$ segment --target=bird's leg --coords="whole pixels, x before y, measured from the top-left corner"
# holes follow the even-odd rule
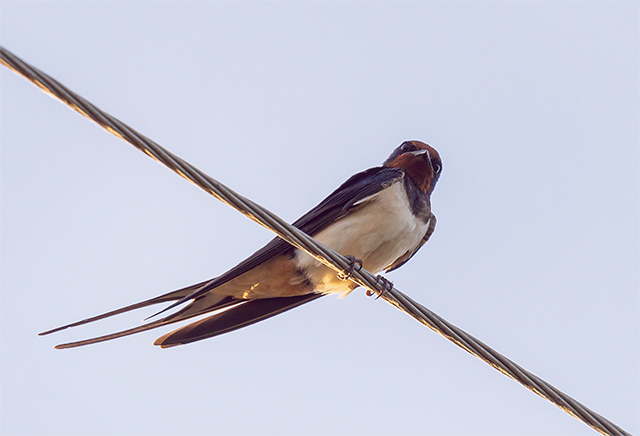
[[[360,271],[363,266],[362,259],[357,259],[351,255],[347,255],[344,257],[348,260],[349,264],[348,272],[346,274],[342,273],[337,274],[340,280],[346,280],[350,279],[354,271]],[[355,268],[357,264],[357,269]]]
[[[376,276],[376,285],[381,284],[382,285],[382,289],[380,293],[376,298],[377,299],[381,297],[384,293],[393,289],[393,282],[390,281],[381,275]],[[366,293],[367,296],[371,296],[375,293],[371,292],[373,291],[367,290]]]

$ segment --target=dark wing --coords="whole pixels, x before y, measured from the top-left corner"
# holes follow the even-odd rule
[[[184,320],[216,310],[228,308],[226,312],[221,313],[184,327],[161,338],[156,343],[167,346],[190,342],[234,330],[270,317],[322,296],[314,294],[302,297],[287,297],[246,301],[228,297],[215,296],[207,292],[235,278],[270,259],[292,248],[286,241],[276,237],[265,246],[224,274],[213,279],[171,292],[149,300],[41,333],[43,335],[106,318],[111,316],[151,305],[171,301],[177,301],[164,311],[191,299],[192,303],[175,313],[145,325],[96,338],[60,345],[55,348],[69,348],[113,339]],[[380,191],[403,174],[402,170],[396,168],[376,167],[354,175],[344,183],[317,206],[292,224],[306,233],[313,235],[347,214],[360,201]]]
[[[319,204],[297,220],[292,225],[297,228],[312,236],[325,228],[330,224],[345,216],[350,211],[354,205],[362,200],[379,192],[389,186],[395,180],[403,176],[404,171],[398,168],[375,167],[353,175]]]
[[[435,229],[436,221],[435,215],[432,212],[429,217],[428,226],[427,230],[423,238],[418,246],[413,250],[408,251],[402,256],[395,261],[386,271],[387,272],[393,271],[406,263],[410,258],[414,256],[421,247],[428,241]]]
[[[308,295],[250,300],[240,303],[221,313],[215,314],[166,334],[157,339],[154,343],[162,348],[166,348],[193,342],[201,340],[236,330],[266,319],[321,297],[323,294],[308,294]]]

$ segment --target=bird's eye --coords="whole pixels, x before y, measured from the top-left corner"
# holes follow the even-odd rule
[[[404,152],[411,151],[413,148],[413,144],[409,142],[404,142],[401,146],[401,150]]]
[[[432,166],[434,170],[435,173],[438,174],[440,173],[442,169],[442,165],[438,162],[436,161],[432,161]]]

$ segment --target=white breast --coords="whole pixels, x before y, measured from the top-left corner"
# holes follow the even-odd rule
[[[398,179],[393,185],[366,199],[360,209],[339,220],[315,235],[315,239],[344,255],[351,255],[363,261],[364,268],[375,274],[387,268],[397,259],[420,244],[427,230],[427,225],[412,214],[409,202],[405,192],[402,179]],[[316,292],[346,294],[350,292],[349,286],[351,282],[338,279],[335,272],[320,263],[305,253],[296,250],[296,262],[299,268],[307,271],[307,277],[315,287]]]

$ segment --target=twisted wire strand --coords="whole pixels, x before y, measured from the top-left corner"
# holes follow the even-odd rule
[[[349,279],[361,286],[376,293],[386,301],[471,354],[513,379],[604,435],[631,435],[621,428],[520,366],[407,296],[394,287],[386,289],[373,274],[363,269],[351,271],[349,260],[284,221],[273,213],[230,189],[115,118],[102,111],[43,72],[25,62],[5,48],[0,45],[0,60],[2,64],[34,83],[44,91],[93,121],[215,197],[276,234],[283,239],[339,273],[349,275]]]

